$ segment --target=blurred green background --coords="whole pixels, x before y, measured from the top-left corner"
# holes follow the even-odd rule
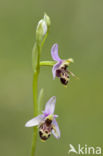
[[[74,58],[75,63],[70,66],[70,70],[76,74],[81,79],[76,81],[73,77],[66,90],[60,83],[58,78],[54,82],[52,79],[51,67],[42,67],[39,80],[39,88],[44,88],[45,90],[44,101],[43,99],[44,104],[50,97],[54,95],[57,97],[56,110],[56,114],[59,114],[58,122],[61,130],[61,136],[60,140],[56,140],[53,137],[43,144],[38,137],[38,144],[36,154],[38,156],[53,156],[51,155],[68,156],[69,144],[73,144],[76,148],[78,144],[92,146],[103,146],[103,1],[99,0],[54,0],[50,1],[46,0],[30,0],[32,1],[24,0],[8,0],[1,0],[0,3],[0,156],[30,156],[32,133],[33,128],[25,128],[24,123],[33,117],[33,107],[32,84],[32,78],[33,74],[32,72],[31,53],[35,38],[35,31],[38,20],[41,20],[45,11],[50,16],[52,23],[50,32],[42,52],[41,60],[52,60],[50,53],[50,49],[55,42],[59,44],[59,55],[63,58]]]

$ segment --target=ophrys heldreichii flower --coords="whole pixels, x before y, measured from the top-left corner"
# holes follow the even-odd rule
[[[55,105],[56,101],[56,97],[54,96],[50,98],[48,102],[47,102],[45,106],[45,111],[44,109],[43,114],[39,115],[36,117],[28,121],[25,125],[27,127],[29,127],[38,126],[39,130],[39,135],[41,139],[41,140],[46,141],[51,135],[51,134],[55,135],[53,136],[58,139],[59,137],[60,139],[60,132],[58,124],[56,121],[56,117],[58,117],[58,115],[54,115]]]
[[[53,75],[53,79],[55,79],[55,77],[61,78],[60,79],[60,80],[63,85],[67,85],[69,80],[70,80],[70,75],[75,76],[72,72],[68,70],[68,67],[71,62],[73,62],[73,59],[69,58],[71,59],[63,60],[61,59],[58,54],[58,44],[54,44],[51,49],[51,55],[54,61],[57,61],[57,63],[53,66],[52,71]]]

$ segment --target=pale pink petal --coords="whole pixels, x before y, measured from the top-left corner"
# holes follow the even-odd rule
[[[54,118],[52,123],[53,125],[52,135],[53,134],[55,138],[59,139],[60,137],[60,132],[58,124]]]
[[[25,127],[31,127],[39,125],[43,120],[44,119],[44,115],[38,115],[38,116],[28,121],[25,125]]]
[[[53,98],[52,96],[46,104],[44,112],[45,116],[49,115],[54,113],[55,108],[56,98],[54,95]]]
[[[56,71],[60,66],[62,63],[62,61],[61,61],[59,62],[58,62],[54,65],[52,69],[53,79],[55,79],[56,75]]]
[[[51,49],[51,55],[53,59],[53,60],[57,61],[61,61],[60,57],[58,55],[58,44],[54,44]]]

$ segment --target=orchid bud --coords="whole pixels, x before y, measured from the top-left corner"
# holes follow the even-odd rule
[[[44,14],[44,19],[48,27],[52,24],[51,23],[49,16],[46,14]]]
[[[36,39],[39,44],[43,41],[44,38],[48,31],[48,27],[50,26],[50,20],[49,15],[48,17],[45,13],[43,20],[42,18],[38,23],[36,31]]]
[[[36,31],[36,38],[39,43],[42,41],[47,32],[47,25],[44,19],[41,19],[38,23]]]

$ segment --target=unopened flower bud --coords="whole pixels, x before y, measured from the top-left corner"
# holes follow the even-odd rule
[[[46,35],[47,31],[47,25],[44,19],[41,19],[38,23],[36,31],[36,38],[39,43],[42,41],[44,36]]]
[[[44,19],[48,27],[50,26],[51,22],[49,16],[46,14],[44,14]]]
[[[49,16],[46,14],[44,14],[44,18],[39,21],[37,26],[36,33],[36,39],[39,44],[42,42],[49,29],[51,21],[50,20]]]

